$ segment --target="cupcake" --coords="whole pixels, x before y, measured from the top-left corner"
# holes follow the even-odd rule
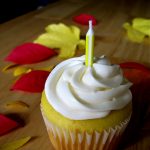
[[[129,89],[132,84],[126,80],[123,76],[122,72],[119,65],[111,64],[108,59],[104,56],[93,59],[93,63],[92,67],[87,67],[85,64],[85,56],[72,58],[62,62],[55,67],[49,75],[45,84],[45,88],[42,95],[41,104],[41,110],[51,142],[56,150],[94,150],[98,149],[103,150],[111,150],[115,149],[120,139],[122,134],[126,127],[130,119],[131,114],[132,110],[132,97],[131,93]]]

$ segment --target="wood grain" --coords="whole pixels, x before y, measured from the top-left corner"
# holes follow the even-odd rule
[[[76,25],[81,29],[81,33],[84,38],[88,28],[89,27],[80,25],[72,21],[72,17],[81,13],[88,13],[94,15],[98,20],[98,25],[94,26],[95,36],[95,55],[98,56],[102,55],[106,55],[116,62],[126,61],[129,60],[139,62],[150,66],[150,42],[148,41],[139,44],[129,41],[126,36],[124,29],[122,28],[122,24],[127,21],[131,21],[135,17],[141,17],[150,18],[150,1],[146,0],[132,0],[134,1],[126,0],[113,0],[115,1],[107,0],[103,1],[97,0],[86,0],[88,1],[78,0],[66,1],[61,0],[51,4],[41,10],[37,10],[25,15],[19,17],[8,22],[4,23],[0,25],[0,69],[10,63],[2,61],[14,47],[25,42],[31,42],[39,35],[44,32],[44,29],[48,24],[61,22],[65,23],[69,25]],[[20,149],[23,150],[54,150],[51,144],[49,141],[45,126],[40,112],[40,102],[41,94],[36,94],[20,92],[13,92],[9,90],[13,82],[17,79],[12,75],[13,69],[5,73],[0,72],[0,113],[4,113],[2,107],[5,103],[17,100],[25,101],[29,106],[29,112],[16,114],[25,121],[25,126],[18,129],[6,135],[0,137],[0,144],[4,143],[20,138],[27,136],[33,136],[34,138],[27,144]],[[121,150],[150,150],[150,124],[148,120],[144,126],[140,130],[137,139],[129,144],[129,141],[123,146]],[[28,66],[36,67],[44,67],[53,64],[57,64],[62,61],[62,60],[57,57],[35,64]],[[85,53],[78,51],[76,55],[79,56]],[[147,116],[150,116],[148,112]]]

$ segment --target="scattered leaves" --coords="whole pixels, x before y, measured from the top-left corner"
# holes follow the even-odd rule
[[[87,14],[80,14],[80,15],[73,17],[73,20],[78,23],[84,25],[89,25],[89,20],[92,20],[92,24],[95,25],[97,24],[97,21],[95,17],[91,15]]]
[[[140,129],[145,128],[145,125],[150,122],[149,121],[150,95],[149,88],[150,90],[150,69],[147,67],[141,64],[136,63],[136,65],[134,64],[126,64],[126,62],[124,66],[123,64],[123,72],[126,78],[134,84],[131,86],[132,98],[132,114],[131,119],[124,136],[123,137],[123,142],[120,144],[132,144],[130,143],[129,142],[129,137],[130,135],[131,139],[135,139],[135,137],[139,137],[142,135],[139,135],[139,131],[143,133],[143,130]],[[147,133],[149,133],[148,131]],[[122,65],[121,66],[122,68]]]
[[[146,80],[149,79],[150,82],[150,69],[147,67],[145,65],[134,62],[124,62],[126,63],[121,63],[120,65],[123,70],[123,72],[125,76],[127,79],[135,84],[137,84],[141,83]]]
[[[39,44],[31,43],[25,43],[22,45],[18,46],[12,50],[10,54],[5,58],[6,61],[10,61],[15,63],[18,64],[29,64],[39,62],[49,58],[57,54],[54,50],[47,47],[43,46]]]
[[[0,136],[5,134],[9,132],[18,127],[19,127],[19,123],[9,118],[4,115],[0,114]]]
[[[8,64],[10,65],[6,65],[2,70],[2,72],[4,72],[8,71],[8,70],[16,67],[17,66],[19,65],[17,64]]]
[[[27,111],[29,107],[29,105],[22,101],[15,101],[5,104],[5,107],[4,107],[8,113],[9,112],[14,113],[23,112]]]
[[[56,66],[53,65],[52,65],[45,67],[37,68],[37,70],[49,71],[49,72]]]
[[[13,73],[14,76],[18,76],[23,74],[31,72],[33,70],[31,68],[23,67],[24,66],[20,66],[16,68]]]
[[[150,36],[150,19],[139,18],[135,18],[134,20],[133,18],[132,25],[133,23],[133,28],[144,34],[148,36]]]
[[[43,91],[45,82],[50,72],[48,71],[36,70],[34,70],[30,72],[21,76],[15,83],[12,87],[11,90],[16,90],[30,92],[41,92]]]
[[[128,23],[127,22],[123,24],[123,27],[126,29],[128,38],[132,41],[135,42],[139,43],[143,42],[145,37],[148,36],[150,37],[150,19],[139,18],[135,18],[132,20],[132,24]]]
[[[0,150],[16,150],[23,146],[24,145],[28,142],[30,142],[28,141],[32,138],[29,136],[28,137],[22,138],[15,141],[10,142],[5,144],[0,145]]]
[[[127,30],[127,35],[129,39],[130,40],[134,42],[140,43],[143,42],[145,35],[146,34],[144,34],[141,32],[140,32],[132,27],[129,23],[124,23],[123,27]]]
[[[123,71],[124,69],[124,76],[130,81],[134,84],[139,84],[140,82],[140,84],[144,81],[145,82],[148,78],[149,80],[149,82],[143,84],[150,84],[150,71],[145,71],[138,69],[133,69],[129,68],[128,70],[127,68],[125,69],[124,67]],[[143,88],[146,86],[142,86]]]
[[[68,26],[64,24],[60,23],[61,24],[52,24],[47,26],[46,29],[46,33],[43,34],[38,37],[34,42],[37,43],[44,45],[50,48],[56,48],[60,49],[59,57],[63,58],[67,58],[72,57],[75,55],[75,51],[76,51],[78,45],[80,45],[79,48],[84,47],[85,50],[85,40],[80,40],[80,29],[78,27],[74,26]]]
[[[145,72],[149,72],[150,70],[150,69],[145,66],[145,65],[137,63],[138,62],[125,62],[120,64],[121,68],[130,69],[137,69]]]

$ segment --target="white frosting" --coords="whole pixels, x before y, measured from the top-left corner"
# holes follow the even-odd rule
[[[86,67],[84,63],[85,61],[85,56],[81,56],[83,57],[78,57],[69,59],[61,63],[54,68],[47,79],[45,86],[45,91],[48,101],[55,110],[60,113],[64,116],[73,120],[80,120],[100,118],[107,116],[112,110],[116,110],[121,109],[127,105],[131,101],[132,97],[131,93],[129,88],[132,84],[128,82],[124,79],[121,71],[119,65],[111,65],[109,61],[105,57],[95,58],[94,61],[93,67]]]

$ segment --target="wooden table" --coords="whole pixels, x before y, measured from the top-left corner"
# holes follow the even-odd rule
[[[111,1],[107,0],[103,1],[98,0],[93,1],[87,0],[73,0],[71,1],[58,1],[55,3],[50,4],[46,7],[42,9],[35,11],[0,25],[0,70],[9,63],[2,61],[14,47],[21,44],[25,42],[32,42],[39,35],[44,32],[44,28],[49,24],[62,22],[68,25],[74,25],[78,26],[81,30],[82,36],[85,36],[88,27],[77,24],[73,22],[72,17],[81,13],[88,13],[94,15],[97,19],[99,21],[97,26],[94,27],[95,33],[95,55],[99,56],[102,55],[106,55],[118,61],[125,61],[129,60],[139,62],[150,66],[150,43],[139,43],[141,44],[134,43],[128,40],[122,27],[122,24],[127,21],[131,21],[132,18],[137,17],[143,17],[150,18],[150,1],[146,1],[139,0],[135,1],[125,0],[117,0]],[[21,92],[13,92],[9,90],[12,84],[16,78],[12,75],[12,71],[5,73],[0,72],[0,113],[6,113],[2,106],[8,102],[19,100],[23,101],[30,106],[28,111],[23,113],[17,113],[25,122],[25,126],[15,130],[8,134],[0,137],[0,144],[15,140],[23,137],[30,136],[35,137],[27,144],[20,149],[25,150],[54,150],[51,144],[49,141],[45,126],[41,115],[40,108],[40,102],[41,94],[37,94]],[[149,122],[142,130],[143,134],[140,134],[136,141],[129,145],[125,145],[123,149],[128,150],[150,150],[150,138],[149,134],[150,126]],[[28,66],[37,67],[41,67],[53,64],[58,64],[61,60],[57,57],[55,57],[46,61]],[[84,53],[78,51],[76,55],[81,55]]]

